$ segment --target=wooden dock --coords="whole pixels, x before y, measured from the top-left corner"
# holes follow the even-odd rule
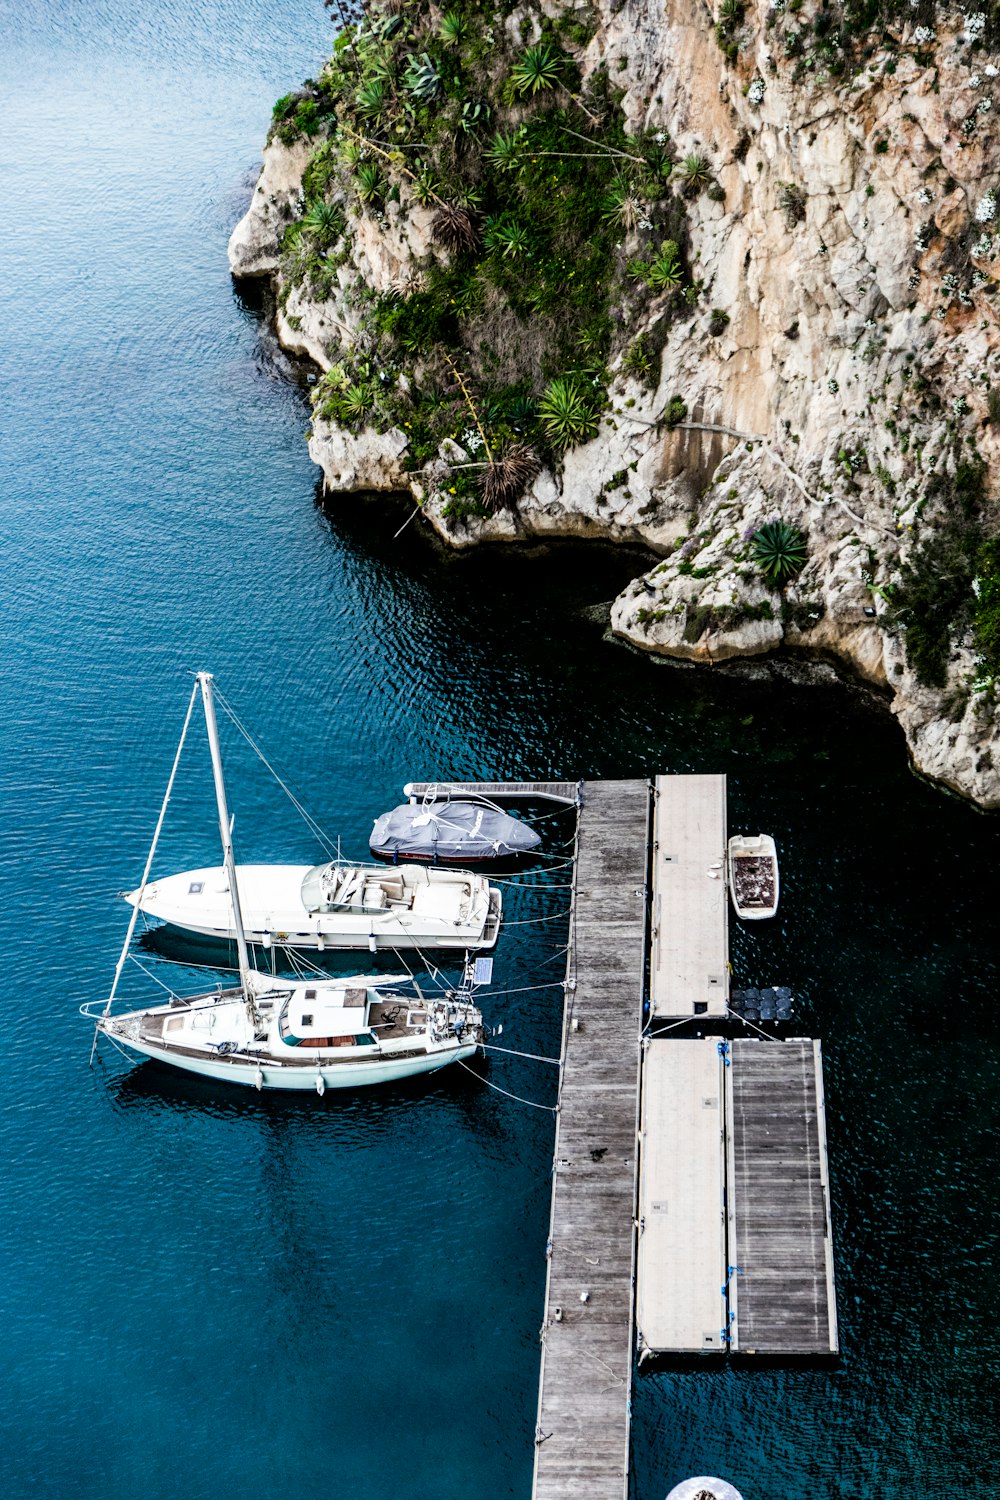
[[[532,801],[551,801],[571,806],[578,805],[583,782],[526,782],[471,782],[441,781],[437,782],[410,782],[404,786],[403,793],[411,801],[420,801],[431,792],[434,799],[445,800],[449,798],[482,798],[493,802]]]
[[[729,1130],[729,1260],[736,1269],[730,1282],[731,1348],[748,1354],[836,1354],[838,1346],[821,1049],[819,1041],[797,1038],[778,1043],[737,1039],[730,1044],[732,1066],[727,1071]]]
[[[586,782],[578,823],[553,1188],[534,1470],[533,1500],[617,1500],[628,1492],[629,1411],[633,1354],[633,1269],[638,1075],[645,961],[647,852],[651,789],[646,781]]]
[[[726,778],[722,775],[657,776],[654,823],[652,944],[650,990],[653,1019],[671,1020],[700,1016],[723,1018],[728,1014],[728,900],[726,878]]]

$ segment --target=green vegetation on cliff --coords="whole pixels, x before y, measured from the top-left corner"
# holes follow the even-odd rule
[[[514,480],[499,486],[489,470],[516,449],[534,464],[507,466],[521,476],[593,435],[606,402],[609,365],[629,350],[637,323],[655,323],[642,349],[643,374],[652,379],[670,322],[685,315],[698,294],[687,265],[686,200],[712,187],[710,164],[695,156],[676,166],[664,134],[628,135],[614,84],[599,70],[583,84],[577,59],[590,34],[586,18],[510,20],[511,7],[454,6],[444,12],[418,0],[404,9],[390,1],[338,36],[333,57],[318,81],[276,104],[273,130],[286,144],[304,137],[315,143],[303,188],[301,217],[286,230],[282,274],[286,297],[292,286],[318,301],[340,291],[351,304],[357,332],[316,389],[316,412],[345,426],[399,427],[409,436],[408,465],[419,469],[436,458],[442,440],[455,437],[470,456],[468,465],[453,464],[446,487],[456,513],[512,500]],[[359,277],[341,292],[339,274],[363,219],[385,226],[396,202],[408,213],[420,207],[430,224],[430,249],[407,284],[377,296]]]

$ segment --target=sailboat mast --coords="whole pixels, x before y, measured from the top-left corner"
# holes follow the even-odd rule
[[[201,688],[214,777],[224,864],[230,891],[239,961],[240,982],[248,1001],[253,1005],[253,994],[249,984],[251,967],[243,924],[233,851],[230,817],[227,803],[213,694],[213,673],[199,672],[196,677]]]

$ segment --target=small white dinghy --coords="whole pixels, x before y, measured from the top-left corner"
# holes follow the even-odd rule
[[[777,911],[779,899],[779,873],[775,840],[769,835],[762,834],[755,836],[735,835],[728,840],[728,875],[730,896],[737,915],[744,920],[760,920],[773,917]]]

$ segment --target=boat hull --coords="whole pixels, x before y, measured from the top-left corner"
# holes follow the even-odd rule
[[[481,875],[468,875],[472,907],[459,921],[445,913],[384,907],[380,909],[345,908],[309,910],[300,896],[310,866],[243,865],[236,867],[246,942],[268,949],[271,945],[306,951],[450,950],[460,952],[492,949],[498,940],[502,907],[502,894]],[[224,871],[207,867],[152,881],[143,894],[131,892],[126,899],[173,930],[217,941],[229,941],[235,937],[231,902]],[[462,888],[461,877],[420,871],[420,880],[429,892],[440,887],[445,893]],[[371,866],[382,880],[386,879],[383,865]]]
[[[780,891],[778,862],[775,842],[769,835],[747,836],[736,835],[729,839],[728,846],[728,884],[733,907],[738,917],[744,921],[758,921],[773,918],[777,913]]]
[[[322,1079],[323,1089],[353,1089],[394,1082],[436,1072],[452,1063],[472,1059],[478,1050],[478,1043],[463,1044],[436,1052],[406,1055],[395,1058],[380,1057],[377,1061],[320,1062],[301,1066],[266,1062],[260,1063],[225,1057],[193,1057],[141,1039],[128,1038],[116,1033],[112,1037],[116,1044],[139,1056],[158,1061],[173,1068],[216,1081],[255,1088],[291,1092],[320,1092],[317,1080]]]

